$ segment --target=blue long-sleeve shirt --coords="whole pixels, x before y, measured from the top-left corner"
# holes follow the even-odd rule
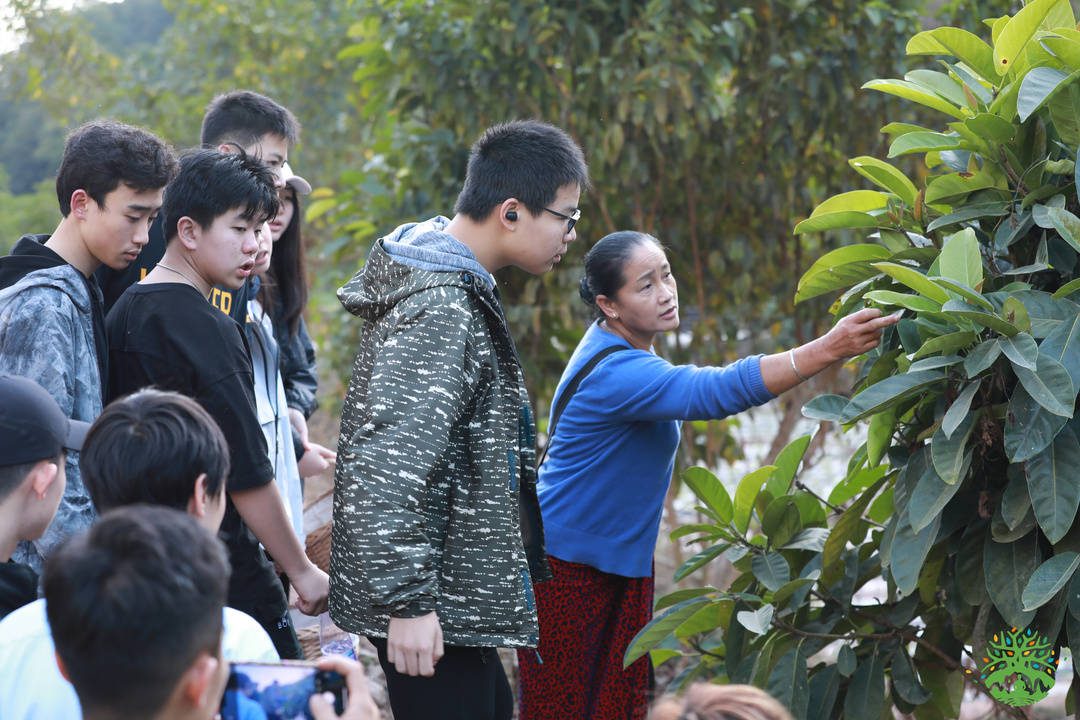
[[[586,376],[563,412],[546,461],[540,470],[538,487],[548,554],[563,560],[590,565],[604,572],[631,577],[649,577],[665,496],[673,470],[681,420],[720,419],[773,399],[760,373],[760,355],[745,358],[725,367],[676,366],[650,352],[631,348],[627,342],[594,323],[576,348],[560,380],[552,404],[553,408],[568,382],[589,359],[608,346],[621,345],[630,348],[607,356]]]

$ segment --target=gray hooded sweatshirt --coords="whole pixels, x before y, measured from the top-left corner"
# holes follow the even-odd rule
[[[91,298],[84,278],[75,267],[65,264],[30,272],[13,285],[0,291],[0,373],[28,376],[49,392],[68,418],[92,423],[102,411],[101,380],[94,339]],[[78,453],[68,451],[66,463],[66,488],[57,513],[43,537],[31,543],[21,542],[12,559],[40,571],[43,559],[60,541],[90,525],[97,516],[81,480]]]

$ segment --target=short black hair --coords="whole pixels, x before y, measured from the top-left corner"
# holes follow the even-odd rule
[[[79,460],[82,480],[97,511],[101,514],[118,506],[145,503],[185,510],[193,493],[195,479],[202,473],[206,474],[205,487],[209,496],[217,496],[222,490],[229,471],[230,461],[227,443],[217,423],[195,400],[180,394],[148,388],[119,399],[107,406],[88,431]]]
[[[71,196],[77,189],[82,189],[103,209],[105,197],[122,183],[139,192],[161,188],[167,185],[176,174],[177,163],[175,154],[164,141],[146,130],[111,120],[102,119],[89,122],[73,130],[67,137],[63,156],[56,178],[56,191],[62,216],[67,217],[71,208]]]
[[[249,147],[267,135],[275,135],[285,139],[291,145],[296,145],[300,136],[300,123],[289,110],[266,96],[247,90],[238,90],[216,96],[207,107],[201,128],[201,141],[204,146],[217,146],[231,142],[242,148]]]
[[[47,458],[24,463],[0,466],[0,502],[4,501],[22,482],[33,469],[41,462],[51,461]],[[66,454],[62,451],[59,457],[50,460],[63,466]]]
[[[215,219],[234,209],[242,209],[242,216],[249,220],[270,218],[277,214],[279,203],[274,171],[260,160],[241,151],[227,153],[214,149],[197,149],[186,152],[181,159],[179,173],[165,191],[162,210],[166,240],[176,238],[178,221],[183,217],[190,217],[204,229],[212,225]]]
[[[478,222],[485,220],[496,206],[508,198],[514,197],[521,201],[534,217],[553,202],[559,190],[566,185],[577,185],[582,191],[589,187],[588,171],[581,148],[564,130],[536,120],[524,120],[505,123],[488,128],[471,148],[465,182],[455,207],[455,212],[463,214]]]
[[[223,612],[230,569],[223,544],[189,515],[169,508],[139,505],[114,510],[106,514],[85,533],[74,536],[48,556],[42,576],[47,616],[56,650],[78,695],[85,715],[102,714],[119,717],[153,717],[161,710],[181,677],[202,652],[220,658]]]
[[[600,294],[612,299],[626,282],[624,270],[635,248],[650,242],[662,248],[658,239],[649,234],[636,231],[618,231],[602,237],[586,254],[584,262],[585,270],[579,285],[579,293],[583,301],[592,308],[596,317],[603,318],[603,313],[596,304],[596,297]]]

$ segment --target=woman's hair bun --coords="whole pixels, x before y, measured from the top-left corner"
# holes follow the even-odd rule
[[[579,294],[581,298],[587,305],[595,307],[596,299],[595,293],[591,289],[588,280],[587,274],[583,274],[579,284]]]

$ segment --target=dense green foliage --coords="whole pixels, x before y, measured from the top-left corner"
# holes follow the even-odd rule
[[[869,304],[904,314],[862,364],[852,397],[823,394],[805,405],[804,415],[848,427],[867,420],[869,436],[828,498],[815,497],[800,486],[798,468],[810,437],[791,442],[773,464],[745,476],[732,497],[710,472],[694,467],[685,474],[709,521],[677,529],[672,538],[692,536],[704,548],[677,573],[680,578],[724,555],[740,572],[730,589],[698,588],[677,591],[657,602],[665,610],[638,637],[626,659],[632,660],[672,635],[684,644],[655,652],[654,662],[684,655],[684,678],[719,676],[763,686],[786,702],[797,717],[889,718],[894,708],[921,718],[956,717],[965,680],[964,666],[987,653],[987,636],[1030,627],[1054,646],[1080,652],[1080,522],[1080,422],[1075,413],[1080,374],[1080,207],[1077,194],[1080,103],[1080,33],[1067,0],[1035,0],[1014,15],[988,19],[984,39],[960,28],[944,27],[918,33],[907,44],[907,54],[930,58],[931,67],[911,70],[902,79],[872,80],[863,86],[937,111],[935,123],[890,123],[888,158],[923,156],[929,174],[914,179],[879,157],[859,156],[848,163],[876,189],[847,191],[820,203],[796,234],[856,228],[865,241],[825,253],[803,274],[795,297],[802,300],[843,291],[832,307],[838,317]],[[808,667],[807,660],[831,642],[840,648],[837,660]],[[986,678],[1000,694],[1009,672]],[[977,673],[966,678],[984,693]],[[1029,686],[1030,699],[1046,688]]]

